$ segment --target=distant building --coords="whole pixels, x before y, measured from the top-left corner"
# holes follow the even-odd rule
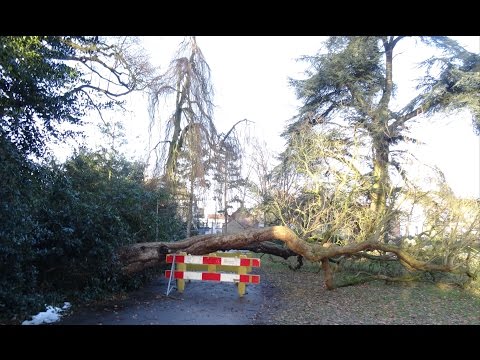
[[[225,222],[224,215],[222,214],[216,213],[218,214],[207,214],[206,220],[206,224],[210,229],[210,234],[217,234],[222,233],[222,229]]]
[[[204,218],[205,216],[205,209],[203,208],[198,207],[196,208],[195,217],[199,219],[201,218]]]
[[[246,230],[254,228],[260,228],[259,223],[255,217],[247,211],[244,207],[241,207],[235,211],[230,217],[229,215],[229,220],[227,224],[227,234],[232,234],[239,233]]]
[[[251,228],[256,228],[263,227],[263,222],[259,223],[255,216],[242,206],[228,216],[227,229],[227,233],[230,234],[238,233]],[[223,213],[207,213],[200,223],[203,231],[207,234],[221,234],[225,233],[225,218]]]

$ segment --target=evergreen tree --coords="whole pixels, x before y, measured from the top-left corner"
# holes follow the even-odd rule
[[[372,180],[372,188],[369,195],[371,209],[381,216],[385,211],[391,189],[389,167],[393,166],[401,171],[399,163],[395,161],[391,153],[391,146],[407,140],[408,123],[423,114],[428,115],[443,111],[467,108],[471,111],[476,129],[480,131],[480,56],[464,49],[455,41],[447,37],[421,37],[420,41],[431,47],[440,50],[441,55],[435,55],[425,60],[421,65],[427,71],[417,86],[418,91],[404,107],[394,112],[392,102],[395,92],[395,85],[393,81],[394,63],[396,46],[405,37],[383,36],[360,36],[356,37],[330,37],[326,43],[326,53],[303,57],[312,65],[305,80],[291,80],[291,85],[295,88],[298,98],[304,102],[299,114],[290,125],[284,135],[288,137],[295,133],[298,127],[306,123],[312,126],[321,126],[324,130],[345,126],[368,140],[372,153],[369,176]]]
[[[216,198],[221,200],[220,207],[224,215],[225,225],[225,232],[227,231],[228,213],[228,209],[232,208],[232,203],[239,203],[241,207],[243,204],[243,199],[240,195],[239,190],[246,185],[246,183],[242,176],[241,155],[240,146],[236,137],[224,137],[223,141],[220,141],[214,162],[214,173],[213,178],[216,183],[215,194]]]

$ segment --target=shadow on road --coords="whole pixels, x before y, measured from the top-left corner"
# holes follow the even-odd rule
[[[261,284],[247,286],[247,292],[241,299],[238,295],[236,286],[232,283],[197,281],[187,282],[184,293],[179,293],[174,289],[167,298],[165,294],[168,280],[164,278],[158,278],[145,287],[130,294],[127,299],[99,307],[79,309],[61,320],[57,325],[246,325],[254,323],[256,316],[265,300],[265,287]]]

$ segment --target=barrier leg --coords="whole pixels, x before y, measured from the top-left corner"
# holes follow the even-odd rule
[[[185,288],[185,280],[183,279],[177,279],[177,288],[178,292],[183,293],[183,292]],[[187,266],[186,265],[185,263],[177,263],[176,265],[176,269],[179,271],[186,271]],[[178,254],[186,256],[188,254],[184,252],[182,252]]]
[[[239,282],[238,285],[238,293],[240,297],[243,297],[246,291],[246,283]],[[239,266],[238,269],[238,274],[243,275],[247,273],[247,267],[243,266]],[[247,258],[247,256],[245,255],[240,255],[240,258]]]

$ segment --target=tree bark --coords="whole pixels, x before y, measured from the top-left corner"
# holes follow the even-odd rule
[[[330,290],[334,289],[333,278],[333,274],[328,258],[324,258],[321,260],[322,266],[322,268],[324,272],[324,281],[327,289]]]
[[[364,251],[378,250],[396,255],[402,265],[411,270],[448,272],[475,277],[466,268],[453,266],[449,264],[444,265],[427,263],[416,259],[396,245],[385,244],[375,239],[353,244],[342,246],[331,244],[327,247],[320,244],[311,244],[301,239],[289,228],[282,226],[275,226],[266,228],[248,230],[241,233],[222,235],[203,235],[195,236],[179,242],[162,242],[140,243],[119,249],[119,259],[123,267],[124,272],[129,273],[140,271],[148,267],[160,265],[165,262],[165,255],[172,252],[182,251],[195,255],[203,255],[220,250],[247,249],[256,252],[265,252],[284,257],[291,256],[289,251],[314,262],[321,262],[325,273],[325,282],[328,290],[333,288],[333,277],[330,267],[324,264],[326,259],[344,255],[349,256]],[[280,247],[268,242],[272,240],[280,240],[289,248],[284,250]]]
[[[227,192],[228,178],[227,159],[227,152],[225,149],[224,175],[224,192],[223,196],[224,200],[224,228],[223,233],[226,234],[228,233],[228,219],[227,198]]]
[[[180,136],[181,128],[181,115],[182,111],[181,108],[181,104],[177,104],[177,108],[175,113],[173,126],[174,130],[170,142],[166,164],[166,168],[165,172],[167,180],[169,184],[173,184],[174,180],[178,155],[180,149],[178,147],[178,141]]]
[[[194,182],[195,160],[193,160],[191,165],[190,178],[190,186],[189,199],[187,213],[187,214],[186,237],[189,238],[191,234],[191,230],[193,222],[193,214],[194,186]]]
[[[388,168],[389,164],[389,134],[384,131],[388,129],[389,113],[389,104],[391,99],[393,88],[393,49],[397,41],[393,37],[387,38],[386,36],[383,40],[385,52],[385,82],[383,90],[383,94],[376,111],[376,115],[373,120],[373,125],[369,133],[373,140],[373,174],[374,180],[372,196],[371,209],[378,214],[379,218],[383,216],[386,209],[386,205],[388,196],[389,182]]]
[[[383,216],[386,209],[387,197],[388,197],[389,179],[388,171],[389,161],[389,147],[388,140],[381,134],[376,134],[377,139],[374,140],[373,147],[373,176],[374,180],[372,197],[371,208],[377,213],[379,218]]]

